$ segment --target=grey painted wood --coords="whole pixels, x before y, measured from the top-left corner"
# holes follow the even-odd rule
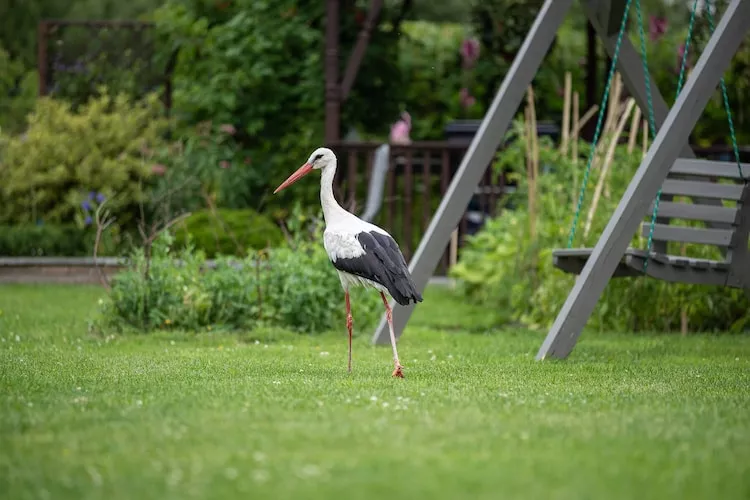
[[[710,222],[719,222],[729,224],[733,224],[735,220],[737,211],[736,207],[718,207],[688,203],[668,202],[660,202],[659,207],[659,213],[666,218]],[[650,217],[653,211],[654,203],[652,203],[647,211],[646,216]]]
[[[646,79],[639,50],[635,48],[628,37],[623,37],[618,58],[617,67],[622,77],[623,83],[642,111],[644,117],[648,116],[648,96],[645,83]],[[583,9],[603,43],[604,48],[609,56],[613,57],[617,39],[617,31],[611,33],[600,23],[597,11],[597,2],[582,2]],[[649,84],[655,124],[657,131],[661,128],[669,112],[669,108],[653,78],[649,74]],[[715,199],[699,197],[693,197],[693,203],[712,206],[720,206],[721,202]],[[683,158],[695,158],[695,154],[686,140],[681,149],[679,156]],[[666,248],[660,241],[653,246],[653,251],[666,252]],[[728,225],[721,223],[709,223],[710,227],[727,229]],[[656,223],[669,223],[669,219],[657,214]],[[663,194],[660,201],[671,201],[672,195]],[[673,100],[671,95],[669,101]]]
[[[734,184],[722,184],[710,182],[693,181],[672,179],[668,179],[664,181],[662,188],[662,193],[677,196],[685,196],[690,197],[701,196],[707,198],[730,200],[737,201],[741,198],[743,186]]]
[[[609,280],[627,248],[632,237],[642,220],[644,211],[655,197],[661,185],[684,147],[689,135],[750,27],[750,0],[731,0],[678,98],[628,187],[565,302],[537,355],[537,360],[549,357],[563,358],[569,355]]]
[[[741,179],[736,163],[698,159],[681,158],[676,160],[670,171],[670,174],[677,174],[704,177],[712,177],[739,180]],[[750,164],[741,164],[744,179],[750,178]]]
[[[750,181],[745,183],[743,194],[739,203],[740,205],[735,223],[736,229],[731,244],[732,248],[731,253],[732,264],[728,281],[728,285],[744,288],[750,293],[750,251],[748,248],[750,237]]]
[[[422,239],[410,263],[409,267],[419,292],[423,290],[443,254],[452,232],[457,226],[482,176],[491,162],[515,115],[527,90],[551,45],[556,34],[572,5],[573,0],[546,0],[536,18],[469,147]],[[393,304],[393,323],[395,335],[400,336],[415,306],[403,306]],[[390,342],[388,325],[384,314],[372,338],[374,343],[386,344]]]
[[[704,285],[725,286],[729,272],[727,264],[721,262],[682,258],[678,261],[671,259],[667,262],[661,262],[652,258],[647,269],[647,275],[652,278],[668,282]],[[625,256],[628,265],[638,269],[642,269],[645,261],[645,255],[639,255],[635,253],[630,253]]]
[[[570,274],[579,274],[585,265],[591,253],[592,249],[588,248],[580,248],[578,249],[559,249],[553,251],[553,265],[558,268]],[[626,264],[623,258],[615,271],[612,277],[633,277],[643,275],[643,270],[634,269]]]
[[[624,14],[626,4],[626,0],[588,0],[592,10],[597,13],[597,17],[608,35],[618,34],[622,18]]]
[[[734,231],[730,230],[707,228],[683,227],[671,225],[655,224],[654,226],[653,239],[661,241],[691,243],[707,245],[726,246],[730,245]],[[649,221],[642,224],[641,233],[644,236],[648,236],[651,230]]]

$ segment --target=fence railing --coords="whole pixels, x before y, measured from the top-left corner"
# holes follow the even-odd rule
[[[382,206],[373,222],[384,228],[398,240],[407,261],[411,258],[443,197],[469,145],[438,141],[425,141],[402,145],[390,145],[389,166],[382,195]],[[373,173],[375,153],[381,142],[354,142],[342,141],[331,145],[340,160],[336,178],[336,195],[344,207],[361,216],[367,200],[369,181]],[[487,169],[475,191],[475,195],[470,203],[441,259],[437,273],[444,274],[453,260],[466,235],[474,232],[486,217],[495,215],[498,203],[507,190],[504,176],[494,174],[489,164]]]

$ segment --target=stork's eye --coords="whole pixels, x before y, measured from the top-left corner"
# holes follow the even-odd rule
[[[313,163],[317,162],[317,161],[323,157],[323,154],[319,154],[315,156],[313,160]]]

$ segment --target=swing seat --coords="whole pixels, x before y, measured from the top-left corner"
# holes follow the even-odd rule
[[[668,282],[724,286],[750,289],[750,253],[748,249],[748,242],[750,235],[750,183],[742,181],[750,176],[750,165],[742,164],[742,175],[734,163],[687,159],[677,159],[662,186],[662,197],[653,231],[653,250],[649,253],[643,250],[627,248],[612,277],[636,277],[645,275]],[[699,259],[667,254],[666,250],[668,242],[687,243],[717,246],[726,257],[723,261]],[[558,249],[553,251],[553,262],[556,267],[568,273],[580,274],[593,250],[592,248]],[[678,219],[702,222],[713,227],[681,227],[669,225],[670,219]],[[650,219],[654,208],[653,203],[646,214],[650,221],[642,224],[642,235],[647,237],[651,231]],[[701,204],[673,202],[673,197],[688,197]],[[713,179],[724,179],[731,183],[716,183]],[[646,259],[649,263],[644,270]]]

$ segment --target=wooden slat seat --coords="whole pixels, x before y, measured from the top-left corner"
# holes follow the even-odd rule
[[[750,289],[750,252],[747,247],[750,231],[750,183],[741,181],[750,177],[750,165],[742,164],[742,178],[736,164],[703,160],[679,159],[675,163],[662,186],[662,195],[666,200],[659,203],[658,222],[653,227],[653,246],[674,242],[716,246],[725,253],[725,260],[696,259],[653,251],[649,254],[642,250],[631,248],[627,249],[612,277],[633,277],[647,275],[654,278],[672,282],[726,286]],[[580,274],[594,249],[588,248],[573,249],[558,249],[553,251],[553,264],[567,273]],[[667,222],[674,219],[703,222],[714,227],[688,227],[671,225]],[[652,202],[641,228],[641,234],[647,238],[651,232],[651,216],[654,206]],[[686,197],[712,204],[687,203],[680,201],[672,201],[673,197]],[[716,179],[728,180],[732,183],[717,183]],[[725,206],[725,201],[734,206]],[[648,267],[644,265],[648,258]]]

